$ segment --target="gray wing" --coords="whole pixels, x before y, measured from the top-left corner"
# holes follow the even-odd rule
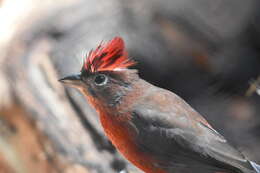
[[[253,169],[249,163],[240,152],[227,143],[224,137],[217,132],[208,124],[206,120],[195,111],[186,103],[180,98],[172,93],[161,89],[160,92],[155,92],[155,94],[147,96],[144,100],[135,105],[133,114],[132,123],[135,128],[138,132],[137,140],[141,150],[154,155],[158,161],[156,166],[163,167],[168,170],[180,168],[190,168],[197,171],[201,169],[213,171],[228,171],[254,173]]]

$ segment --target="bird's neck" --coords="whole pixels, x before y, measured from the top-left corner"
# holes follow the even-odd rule
[[[106,112],[106,114],[108,114],[112,116],[122,116],[120,115],[127,113],[125,112],[129,112],[134,105],[138,103],[138,101],[154,86],[149,83],[139,78],[138,80],[134,81],[131,85],[131,89],[126,92],[125,93],[122,97],[121,100],[117,105],[113,106],[109,106],[101,104],[99,105],[97,104],[96,110],[101,110],[101,112]]]

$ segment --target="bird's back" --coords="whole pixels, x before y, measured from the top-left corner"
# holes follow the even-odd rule
[[[242,154],[230,145],[225,139],[225,138],[212,128],[204,118],[187,104],[183,99],[171,92],[154,86],[152,86],[144,93],[144,97],[134,104],[132,114],[131,124],[133,124],[139,133],[136,137],[137,145],[142,152],[155,156],[156,163],[154,165],[163,169],[169,173],[177,171],[206,172],[213,172],[217,171],[228,172],[230,171],[239,173],[240,172],[253,173],[255,172],[252,167]]]

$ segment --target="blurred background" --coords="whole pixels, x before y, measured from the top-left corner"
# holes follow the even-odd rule
[[[220,0],[216,1],[202,0],[131,0],[44,0],[0,0],[0,173],[116,173],[122,170],[129,170],[136,173],[140,172],[119,155],[104,135],[96,114],[78,91],[64,87],[56,81],[65,75],[78,72],[86,53],[102,41],[106,41],[116,36],[120,36],[124,38],[130,56],[139,62],[136,67],[142,78],[158,86],[171,90],[183,98],[207,119],[213,127],[217,130],[250,159],[260,163],[260,86],[260,4],[259,0]]]

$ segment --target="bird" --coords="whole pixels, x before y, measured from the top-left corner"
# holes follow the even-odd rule
[[[99,117],[102,126],[106,135],[118,151],[128,160],[134,165],[146,173],[212,173],[216,172],[227,173],[260,173],[260,166],[254,162],[249,160],[239,151],[234,147],[219,133],[207,122],[205,118],[196,111],[179,96],[168,90],[156,86],[140,78],[137,70],[132,67],[138,62],[129,57],[124,41],[121,37],[117,36],[106,42],[100,43],[97,48],[93,49],[84,57],[84,61],[81,69],[78,74],[69,75],[58,80],[67,86],[78,89],[86,98],[96,111]]]

